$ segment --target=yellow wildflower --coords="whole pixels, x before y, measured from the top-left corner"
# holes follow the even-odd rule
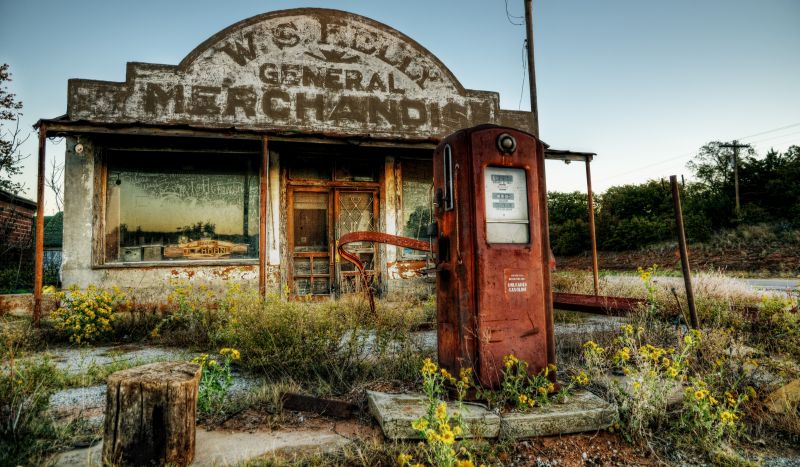
[[[452,431],[448,430],[439,436],[440,440],[446,444],[451,444],[455,441],[455,437]]]
[[[579,374],[573,377],[573,381],[578,384],[584,386],[589,384],[589,378],[585,371],[581,371]]]
[[[738,420],[738,416],[737,416],[732,412],[725,410],[720,413],[720,418],[723,424],[728,425],[732,425]]]
[[[427,429],[428,425],[428,420],[424,418],[421,418],[412,423],[412,428],[415,430],[420,431],[424,431]]]
[[[399,454],[397,458],[397,462],[400,466],[404,466],[410,462],[412,458],[412,456],[408,454]]]
[[[470,460],[467,459],[463,460],[456,460],[456,467],[474,467],[474,463]]]
[[[422,366],[421,373],[425,376],[430,376],[434,374],[437,370],[437,366],[430,358],[426,358],[423,363],[423,368]]]
[[[437,419],[439,420],[443,420],[445,419],[447,414],[446,409],[446,403],[442,402],[437,406],[435,414]]]
[[[220,350],[220,354],[224,356],[228,356],[230,359],[235,361],[240,359],[240,354],[239,350],[232,348],[224,348]]]

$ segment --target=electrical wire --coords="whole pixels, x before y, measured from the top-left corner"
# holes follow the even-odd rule
[[[512,15],[509,11],[508,0],[504,0],[505,2],[505,11],[507,19],[512,25],[518,26],[522,26],[525,24],[522,22],[515,22],[514,19],[520,20],[523,19],[523,16]]]
[[[696,151],[690,151],[674,157],[670,157],[647,165],[624,172],[615,174],[609,177],[598,180],[598,182],[601,182],[610,180],[634,173],[669,162],[693,156]],[[798,126],[800,126],[800,122],[776,128],[764,131],[747,136],[738,138],[733,138],[739,141],[753,137],[770,133]],[[773,137],[751,142],[750,144],[754,144],[760,141],[766,141],[774,138]],[[776,139],[795,134],[794,132],[785,135],[775,137]]]
[[[524,94],[524,87],[526,81],[527,69],[527,52],[526,54],[527,39],[524,39],[522,47],[522,71],[523,71],[521,83],[520,94],[518,105],[518,110],[521,110],[521,104]]]

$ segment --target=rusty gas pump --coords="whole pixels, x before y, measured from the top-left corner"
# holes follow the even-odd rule
[[[528,362],[530,373],[536,373],[555,361],[555,350],[549,270],[550,257],[547,239],[546,196],[544,173],[544,145],[532,135],[512,129],[490,125],[484,125],[457,132],[443,140],[434,153],[434,183],[436,206],[438,264],[437,269],[437,307],[439,364],[455,374],[462,367],[472,367],[478,380],[484,387],[497,387],[500,382],[504,355],[512,354]]]
[[[339,238],[338,253],[358,267],[373,310],[372,288],[357,257],[348,253],[344,245],[356,241],[374,241],[439,253],[436,268],[438,353],[440,365],[456,375],[461,368],[472,368],[480,385],[495,389],[500,383],[504,356],[511,354],[529,363],[529,373],[535,374],[556,360],[550,282],[550,255],[547,238],[546,190],[544,172],[544,145],[534,136],[514,129],[490,125],[482,125],[457,132],[443,140],[434,153],[434,183],[436,202],[436,224],[432,225],[430,235],[437,235],[433,245],[413,239],[374,232],[353,232]],[[555,371],[547,375],[555,382]]]

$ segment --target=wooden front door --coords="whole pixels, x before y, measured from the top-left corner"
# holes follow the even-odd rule
[[[325,297],[337,292],[344,293],[360,290],[360,281],[354,265],[336,255],[336,240],[346,233],[357,231],[376,230],[378,223],[378,188],[307,186],[292,186],[289,190],[288,234],[290,257],[290,293],[292,297],[306,296]],[[360,257],[368,273],[374,276],[377,259],[377,246],[370,242],[350,243],[346,248]]]

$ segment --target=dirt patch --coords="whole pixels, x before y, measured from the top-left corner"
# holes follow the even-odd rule
[[[619,435],[607,432],[591,433],[535,438],[519,442],[516,459],[497,459],[505,464],[512,462],[517,465],[553,465],[576,466],[656,465],[660,463],[648,451],[630,444]]]

